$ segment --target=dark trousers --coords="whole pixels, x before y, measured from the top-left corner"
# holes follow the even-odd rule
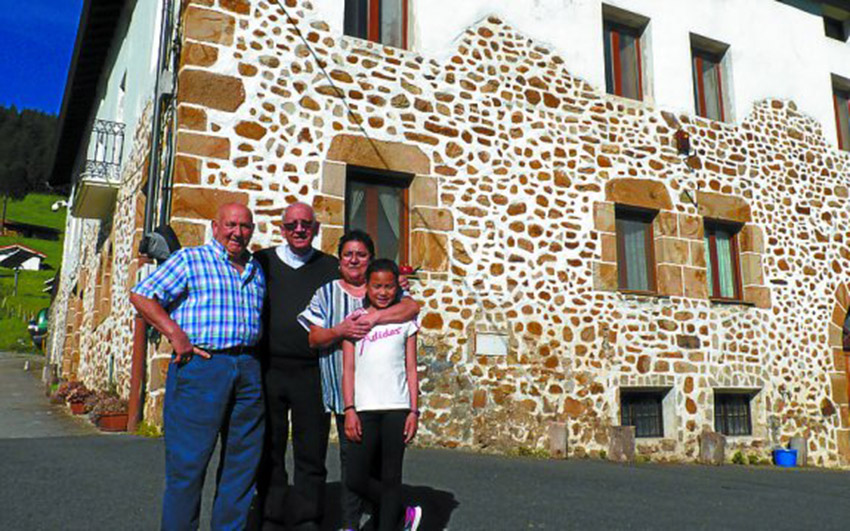
[[[362,497],[350,489],[347,484],[347,464],[349,457],[350,446],[355,443],[350,442],[345,435],[345,430],[344,425],[345,419],[345,415],[336,415],[336,421],[339,443],[339,451],[341,482],[341,495],[340,497],[343,529],[358,529],[360,520],[364,510]]]
[[[315,366],[269,367],[264,374],[266,405],[266,439],[263,462],[258,479],[258,496],[263,516],[263,529],[271,529],[287,526],[297,529],[318,529],[324,512],[324,494],[327,471],[325,465],[330,425],[330,415],[324,411],[322,398],[319,368]],[[294,467],[292,488],[288,484],[285,457],[290,430],[290,414],[291,418]]]
[[[346,481],[350,488],[379,507],[379,531],[396,531],[400,526],[402,514],[401,489],[402,481],[402,466],[405,447],[403,432],[408,410],[391,410],[358,412],[362,427],[362,439],[360,443],[350,443],[348,453]],[[371,474],[373,464],[376,459],[381,459],[380,481]]]

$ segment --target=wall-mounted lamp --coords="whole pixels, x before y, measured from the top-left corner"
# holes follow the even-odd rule
[[[683,129],[676,130],[675,137],[677,150],[679,155],[684,156],[689,156],[691,151],[690,142],[690,135]]]

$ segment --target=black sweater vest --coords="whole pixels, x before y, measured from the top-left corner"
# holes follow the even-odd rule
[[[308,333],[297,321],[297,316],[307,307],[318,288],[330,281],[339,278],[338,261],[335,257],[328,255],[317,250],[306,264],[295,270],[281,261],[273,247],[254,253],[264,272],[267,286],[263,315],[263,338],[261,345],[265,351],[270,366],[277,367],[318,364],[316,352],[309,347]]]

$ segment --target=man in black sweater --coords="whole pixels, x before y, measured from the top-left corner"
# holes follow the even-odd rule
[[[267,285],[263,326],[266,361],[264,375],[267,409],[264,460],[259,473],[257,510],[262,512],[262,530],[286,529],[286,525],[299,530],[318,529],[323,513],[326,472],[325,461],[331,417],[324,411],[318,358],[309,345],[307,332],[297,321],[297,316],[309,303],[313,295],[320,286],[339,277],[338,259],[311,247],[319,226],[312,208],[304,203],[294,203],[285,210],[282,231],[287,244],[262,250],[254,255],[264,269]],[[285,454],[290,431],[289,418],[290,411],[293,432],[294,484],[290,490],[285,465]]]

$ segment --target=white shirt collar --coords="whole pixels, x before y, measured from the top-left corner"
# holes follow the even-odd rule
[[[315,248],[311,248],[305,255],[299,255],[292,251],[288,244],[282,244],[276,248],[276,253],[279,259],[294,270],[299,268],[309,261],[315,252]]]

